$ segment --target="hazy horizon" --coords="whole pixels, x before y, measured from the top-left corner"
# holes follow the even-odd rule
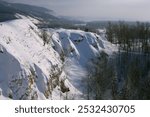
[[[60,16],[64,16],[71,17],[76,19],[88,21],[111,20],[117,20],[136,21],[150,21],[150,15],[147,14],[148,11],[150,11],[150,1],[148,0],[105,0],[2,0],[4,1],[18,3],[22,3],[26,4],[39,6],[47,8],[53,10],[56,14]]]

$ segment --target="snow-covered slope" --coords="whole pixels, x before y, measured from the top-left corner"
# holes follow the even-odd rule
[[[105,53],[110,54],[115,51],[116,51],[116,47],[112,44],[106,40],[105,40],[100,36],[94,33],[81,31],[82,30],[72,30],[60,29],[56,30],[50,29],[49,32],[50,32],[52,36],[51,36],[53,40],[55,50],[60,54],[64,54],[67,57],[72,58],[77,60],[80,65],[85,66],[86,66],[87,62],[91,59],[96,56],[102,51],[107,52]]]
[[[20,19],[1,23],[0,24],[0,99],[62,99],[84,99],[85,91],[85,87],[83,81],[86,77],[86,66],[89,61],[98,54],[102,50],[109,54],[110,54],[117,49],[114,46],[99,36],[93,33],[78,30],[74,30],[56,29],[58,30],[50,29],[46,29],[50,37],[50,43],[43,46],[43,41],[41,37],[41,33],[39,29],[27,18]]]

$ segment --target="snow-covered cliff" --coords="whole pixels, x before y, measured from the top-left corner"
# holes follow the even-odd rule
[[[43,41],[41,34],[41,30],[33,23],[33,19],[25,18],[11,21],[0,23],[0,99],[62,99],[85,99],[85,88],[83,80],[86,78],[86,67],[88,62],[94,57],[102,51],[104,51],[109,54],[116,50],[116,47],[98,35],[90,32],[86,32],[79,30],[53,29],[46,29],[49,37],[49,43],[44,46]]]

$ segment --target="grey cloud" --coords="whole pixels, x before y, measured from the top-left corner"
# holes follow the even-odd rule
[[[54,10],[57,14],[62,15],[74,17],[79,18],[83,18],[87,20],[90,20],[115,19],[136,20],[142,20],[149,21],[150,19],[150,15],[148,15],[148,11],[150,11],[150,1],[148,0],[6,0],[4,1],[15,2],[24,3],[29,4],[36,5],[48,8]]]

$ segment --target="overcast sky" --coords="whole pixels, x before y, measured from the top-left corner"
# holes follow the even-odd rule
[[[150,0],[3,0],[5,1],[30,4],[35,5],[36,5],[48,8],[55,11],[58,15],[70,16],[73,17],[86,20],[131,20],[150,21]]]

